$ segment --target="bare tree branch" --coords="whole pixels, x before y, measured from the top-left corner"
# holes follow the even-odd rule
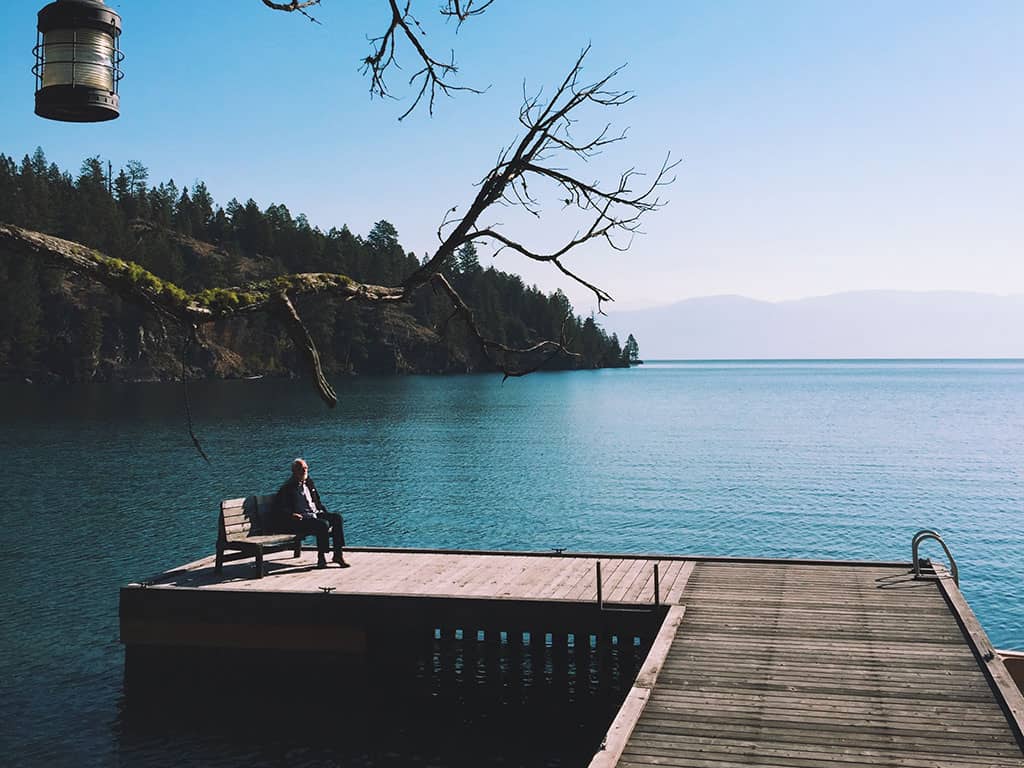
[[[411,12],[411,0],[405,0],[404,6],[400,6],[399,0],[388,0],[391,16],[386,32],[370,39],[371,53],[362,60],[361,73],[370,75],[370,95],[395,99],[385,80],[385,75],[390,68],[400,69],[396,55],[399,40],[405,40],[413,49],[422,66],[409,79],[408,84],[419,89],[411,106],[399,117],[400,121],[411,114],[427,95],[428,111],[432,116],[437,94],[451,96],[460,91],[480,94],[484,91],[472,87],[455,85],[451,80],[458,72],[454,59],[454,52],[450,52],[447,62],[428,52],[422,41],[427,34],[420,22]],[[456,20],[456,32],[470,18],[484,13],[494,1],[490,0],[481,3],[471,0],[450,0],[438,10],[445,20]],[[321,0],[292,0],[285,2],[261,0],[266,7],[276,11],[300,13],[314,23],[321,23],[305,9],[321,4]]]
[[[45,234],[0,223],[0,249],[35,257],[54,266],[85,276],[108,287],[121,296],[151,306],[163,315],[184,324],[200,325],[250,312],[268,310],[282,291],[293,297],[320,294],[329,294],[336,297],[374,302],[400,301],[404,299],[404,289],[360,283],[344,275],[329,273],[305,273],[285,275],[239,287],[209,289],[191,294],[172,283],[159,278],[136,264],[107,256],[85,246]]]
[[[299,12],[311,21],[318,24],[320,23],[317,19],[307,12],[305,9],[312,6],[320,4],[321,0],[292,0],[286,3],[274,2],[271,0],[262,0],[263,4],[267,7],[273,10],[287,12]]]
[[[430,281],[447,295],[453,307],[453,314],[446,320],[445,327],[455,316],[462,317],[468,331],[477,341],[483,354],[503,373],[503,380],[513,377],[520,377],[539,370],[556,356],[580,357],[580,353],[569,351],[564,334],[564,320],[560,341],[543,340],[529,347],[521,348],[514,348],[490,339],[484,335],[476,322],[473,312],[443,274],[435,273]],[[535,364],[524,366],[509,366],[507,357],[535,359]]]
[[[320,0],[291,0],[291,2],[285,3],[272,2],[272,0],[261,0],[270,9],[288,12],[298,11],[311,6],[320,4]]]
[[[473,0],[467,0],[463,2],[459,0],[448,0],[446,6],[442,7],[440,11],[442,15],[450,19],[453,18],[457,20],[457,28],[461,28],[462,24],[471,17],[484,13],[488,7],[492,4],[493,0],[487,0],[481,4],[477,5]]]
[[[388,0],[392,15],[389,26],[383,35],[371,39],[372,52],[364,58],[361,73],[370,75],[371,81],[370,91],[372,96],[394,98],[385,81],[385,73],[392,66],[399,68],[396,58],[396,37],[402,36],[413,47],[423,66],[410,77],[408,84],[413,87],[419,80],[419,90],[412,104],[398,119],[401,120],[408,116],[429,92],[428,109],[432,116],[436,97],[439,92],[446,96],[462,91],[479,94],[484,91],[467,86],[456,86],[448,79],[458,74],[453,52],[448,62],[437,59],[426,50],[419,37],[426,35],[419,21],[411,14],[411,0],[406,0],[404,7],[400,7],[397,0]],[[484,3],[483,7],[473,8],[473,0],[463,5],[455,0],[450,0],[448,7],[442,9],[442,15],[457,17],[459,26],[470,16],[482,13],[491,2]]]
[[[589,182],[551,163],[564,154],[585,162],[624,138],[625,134],[612,134],[608,125],[589,139],[577,140],[571,135],[577,110],[584,106],[619,107],[634,99],[632,92],[611,90],[608,85],[619,69],[590,84],[581,84],[580,78],[589,46],[581,52],[571,70],[549,100],[542,102],[539,94],[525,97],[518,118],[527,131],[520,141],[503,149],[496,163],[480,183],[478,192],[462,219],[455,219],[451,208],[438,231],[441,244],[433,256],[404,282],[409,290],[429,280],[461,245],[475,241],[490,241],[499,251],[508,248],[534,260],[553,263],[561,272],[594,293],[601,313],[603,302],[613,300],[608,293],[567,268],[560,260],[570,251],[590,241],[599,240],[619,251],[627,249],[639,228],[641,217],[665,205],[657,191],[672,182],[671,173],[678,163],[667,158],[649,183],[634,192],[633,181],[642,175],[633,168],[621,173],[617,184],[605,187],[596,182]],[[559,191],[563,206],[574,208],[590,219],[587,226],[554,250],[543,252],[501,232],[500,225],[478,226],[481,215],[494,204],[516,206],[538,217],[542,203],[532,190],[531,179],[547,182]]]
[[[195,325],[185,329],[184,340],[182,345],[181,364],[181,379],[183,387],[183,399],[188,433],[194,447],[200,456],[208,465],[212,463],[207,455],[194,431],[188,385],[187,354],[190,342],[194,340],[196,335]]]
[[[337,397],[335,392],[327,380],[323,372],[317,348],[306,327],[299,316],[286,291],[283,290],[274,296],[278,303],[277,310],[278,316],[282,319],[296,349],[304,358],[313,376],[314,384],[321,398],[331,409],[336,405]]]

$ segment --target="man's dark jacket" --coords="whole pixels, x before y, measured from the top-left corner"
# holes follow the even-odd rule
[[[297,513],[296,506],[296,493],[298,489],[298,482],[295,477],[291,477],[282,485],[276,495],[274,506],[273,523],[276,531],[288,532],[295,521],[292,516]],[[307,477],[305,481],[315,508],[320,512],[327,511],[321,500],[320,496],[311,477]]]

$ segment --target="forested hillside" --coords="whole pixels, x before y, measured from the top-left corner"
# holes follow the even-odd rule
[[[134,161],[114,173],[98,156],[84,160],[77,177],[48,162],[41,148],[19,162],[0,153],[0,221],[78,242],[140,266],[190,292],[233,286],[292,272],[337,272],[365,283],[398,285],[420,262],[402,247],[394,226],[381,219],[366,236],[356,235],[344,226],[323,232],[279,203],[262,209],[252,200],[217,205],[202,181],[181,189],[172,180],[151,185],[146,167]],[[177,378],[181,373],[184,331],[145,308],[123,302],[106,290],[62,271],[41,267],[30,259],[0,252],[0,378],[65,381],[154,380]],[[446,298],[422,290],[407,304],[378,307],[320,297],[305,298],[302,315],[318,346],[325,371],[338,373],[443,372],[487,370],[491,367],[458,319],[447,322],[452,310]],[[627,365],[617,337],[607,335],[592,318],[579,318],[562,292],[547,295],[511,274],[481,266],[471,243],[458,253],[444,273],[475,312],[477,322],[492,339],[517,347],[564,334],[575,356],[551,359],[548,368],[589,368]],[[275,375],[297,369],[285,332],[268,316],[255,314],[202,330],[199,342],[186,349],[186,364],[191,376]]]

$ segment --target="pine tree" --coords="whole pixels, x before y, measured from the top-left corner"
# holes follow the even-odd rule
[[[476,247],[473,242],[468,242],[459,249],[456,255],[456,267],[458,272],[464,275],[468,275],[476,274],[482,271],[479,261]]]
[[[625,345],[623,349],[623,358],[627,363],[634,364],[639,362],[639,350],[637,342],[633,335],[634,334],[629,334]]]
[[[133,160],[126,164],[125,171],[130,183],[130,193],[136,196],[142,195],[146,192],[149,175],[149,171],[142,163]]]
[[[23,196],[19,187],[19,182],[17,166],[12,158],[0,153],[0,221],[5,221],[18,225],[26,225],[26,211]]]
[[[366,239],[367,260],[363,267],[367,272],[366,280],[382,284],[392,284],[400,281],[404,277],[405,253],[398,241],[398,232],[392,224],[385,220],[380,220],[374,225]]]
[[[181,195],[176,202],[175,206],[173,219],[175,228],[180,232],[190,236],[194,234],[194,230],[193,225],[195,216],[194,205],[188,193],[187,186],[182,189]]]
[[[149,217],[151,221],[161,227],[170,228],[173,222],[174,208],[177,198],[177,188],[172,179],[169,184],[161,183],[156,187],[150,189],[147,194],[149,209]]]
[[[192,224],[193,236],[202,239],[210,239],[210,228],[214,218],[214,201],[204,182],[199,181],[194,185],[192,193],[193,213]]]
[[[132,186],[130,178],[124,169],[121,169],[115,178],[113,185],[114,195],[121,210],[128,219],[135,218],[138,206],[132,190]]]

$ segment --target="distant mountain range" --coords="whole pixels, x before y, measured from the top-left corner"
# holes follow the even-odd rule
[[[622,342],[633,332],[643,359],[895,358],[1024,357],[1024,295],[1000,295],[952,291],[915,292],[878,290],[850,292],[783,302],[769,302],[728,295],[688,299],[671,305],[637,311],[611,312],[602,324],[610,332],[616,332]]]

